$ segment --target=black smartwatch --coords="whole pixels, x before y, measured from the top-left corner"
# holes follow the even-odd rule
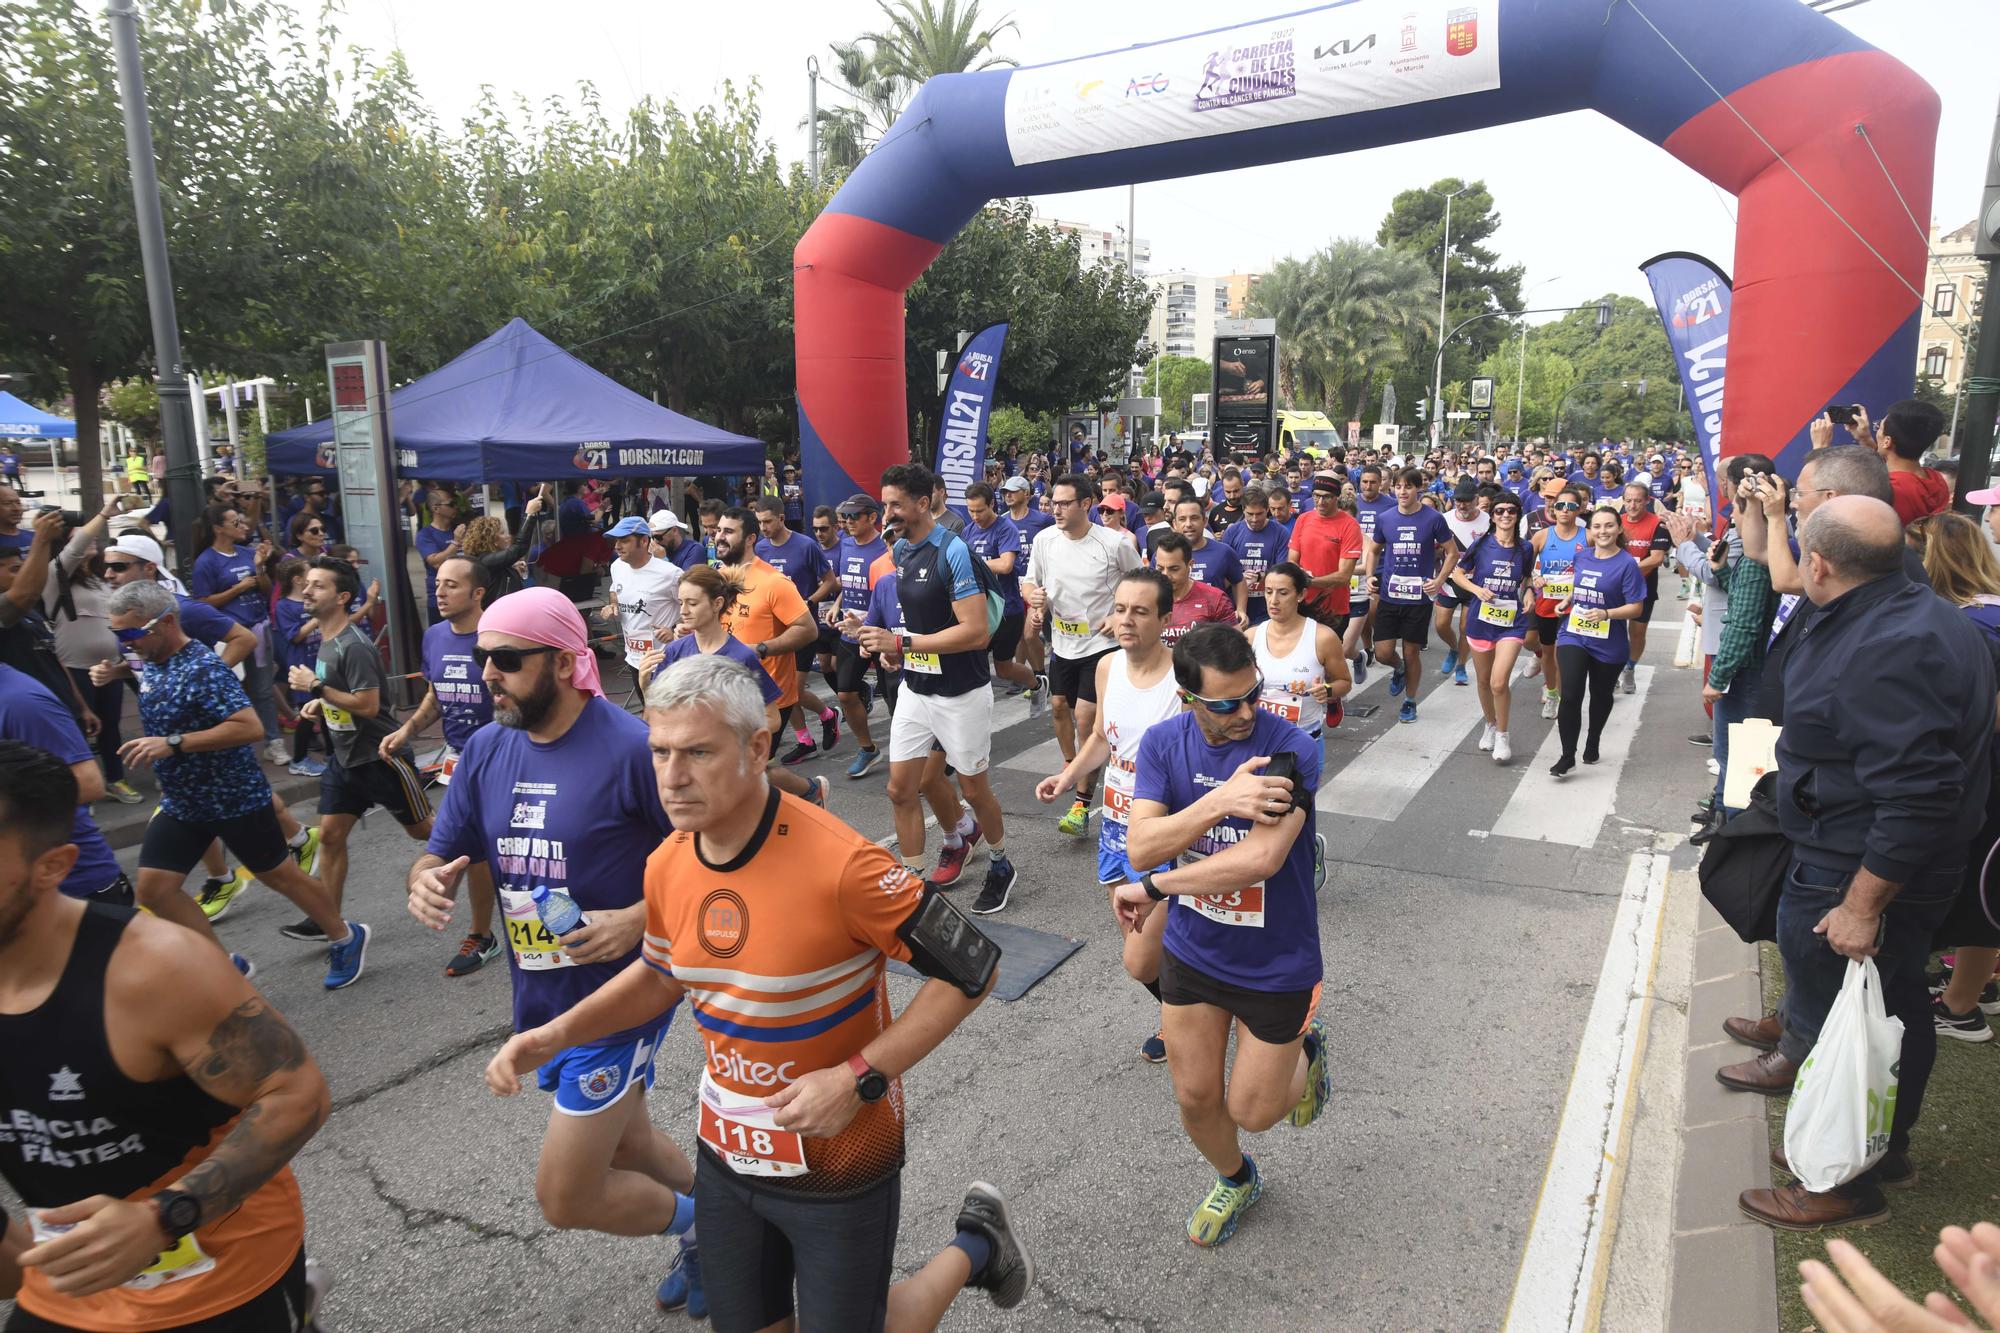
[[[154,1194],[151,1201],[155,1204],[161,1229],[176,1243],[201,1225],[203,1208],[200,1202],[194,1195],[167,1188]]]
[[[885,1074],[873,1068],[857,1053],[849,1058],[847,1065],[855,1075],[857,1095],[864,1104],[877,1102],[888,1092],[889,1080]]]
[[[165,739],[172,752],[177,756],[183,753],[184,735],[180,733],[169,734]]]
[[[1153,872],[1149,871],[1142,875],[1140,883],[1148,897],[1155,902],[1165,901],[1169,895],[1158,889],[1153,882]]]

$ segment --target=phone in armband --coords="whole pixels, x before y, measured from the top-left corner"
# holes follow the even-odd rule
[[[1262,776],[1270,778],[1281,778],[1296,784],[1297,757],[1292,751],[1283,751],[1273,756],[1262,772]],[[1296,790],[1288,797],[1289,803],[1283,813],[1289,813],[1296,805]]]
[[[911,950],[913,965],[925,975],[947,981],[969,997],[981,996],[992,979],[1003,951],[940,891],[926,887],[918,907],[898,928],[896,933]]]

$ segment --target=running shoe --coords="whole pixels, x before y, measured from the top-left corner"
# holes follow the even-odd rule
[[[990,1245],[989,1258],[981,1271],[972,1275],[968,1284],[986,1290],[996,1308],[1009,1309],[1018,1305],[1035,1283],[1035,1265],[1012,1226],[1003,1195],[993,1186],[978,1180],[970,1185],[955,1224],[957,1230],[982,1235]]]
[[[255,964],[246,956],[239,953],[231,953],[229,957],[232,964],[246,980],[253,978],[256,974]]]
[[[1937,1035],[1971,1043],[1982,1043],[1992,1040],[1994,1034],[1979,1006],[1975,1005],[1971,1010],[1962,1015],[1952,1013],[1946,1005],[1942,993],[1931,998],[1931,1012]]]
[[[1367,655],[1363,653],[1358,653],[1351,659],[1353,684],[1357,689],[1364,684],[1367,678]]]
[[[316,863],[317,854],[321,845],[321,836],[316,826],[306,826],[305,831],[305,840],[297,846],[291,848],[291,855],[302,871],[309,876],[313,874]]]
[[[940,888],[949,888],[956,885],[975,844],[983,835],[976,821],[972,833],[955,848],[948,846],[941,849],[937,866],[928,878],[930,883]]]
[[[656,1303],[662,1311],[671,1312],[685,1309],[691,1319],[705,1318],[709,1312],[703,1286],[698,1245],[684,1245],[680,1249],[672,1267],[656,1289]]]
[[[1480,752],[1490,752],[1493,748],[1494,738],[1497,733],[1497,728],[1495,724],[1489,722],[1484,725],[1477,747]]]
[[[1582,762],[1588,765],[1594,765],[1600,761],[1601,755],[1597,743],[1593,741],[1587,741],[1581,755]]]
[[[1244,1162],[1251,1178],[1239,1186],[1219,1176],[1203,1201],[1189,1216],[1186,1235],[1192,1243],[1204,1247],[1220,1246],[1234,1235],[1241,1218],[1261,1196],[1261,1176],[1252,1159],[1245,1155]]]
[[[292,924],[280,928],[279,932],[284,938],[315,943],[325,943],[327,938],[323,930],[309,917],[305,917]]]
[[[311,1257],[305,1260],[305,1298],[301,1326],[305,1331],[317,1328],[315,1321],[317,1314],[335,1286],[335,1279],[331,1270]]]
[[[1565,778],[1575,765],[1575,759],[1569,755],[1563,755],[1550,769],[1551,776],[1557,779]]]
[[[791,747],[781,758],[781,764],[790,767],[794,767],[807,762],[819,755],[819,747],[809,740]]]
[[[865,777],[881,763],[881,754],[878,748],[863,748],[858,750],[845,775],[850,779],[860,779]]]
[[[264,747],[264,757],[267,762],[283,765],[290,763],[290,747],[288,742],[283,737],[270,739]]]
[[[1310,1050],[1306,1086],[1299,1101],[1286,1118],[1295,1127],[1306,1128],[1319,1118],[1330,1100],[1330,1074],[1324,1025],[1315,1018],[1304,1043]]]
[[[1529,663],[1523,673],[1523,679],[1534,679],[1542,674],[1542,662],[1539,654],[1534,654],[1529,657]]]
[[[1387,691],[1392,698],[1402,694],[1404,687],[1404,672],[1401,667],[1391,668]]]
[[[1460,665],[1455,672],[1453,677],[1455,686],[1469,686],[1471,683],[1467,669],[1464,665]]]
[[[1074,802],[1069,810],[1059,818],[1057,825],[1058,831],[1068,836],[1081,838],[1086,834],[1089,820],[1090,808],[1086,802],[1079,800]]]
[[[227,915],[242,892],[248,888],[253,881],[253,877],[244,869],[239,867],[231,878],[226,880],[207,880],[197,899],[197,903],[209,923],[219,922]]]
[[[313,778],[321,777],[327,769],[324,762],[307,755],[300,759],[290,762],[287,767],[287,772],[292,775]]]
[[[1509,763],[1512,757],[1511,741],[1508,732],[1496,732],[1492,751],[1494,762],[1503,765]]]
[[[1544,688],[1541,715],[1544,720],[1551,720],[1557,718],[1560,710],[1561,697],[1558,690]]]
[[[872,685],[865,679],[861,682],[859,694],[864,715],[871,713],[875,697],[875,692]]]
[[[1048,710],[1050,699],[1050,687],[1046,676],[1038,674],[1035,678],[1035,686],[1028,692],[1027,717],[1034,718],[1041,716]]]
[[[1457,668],[1459,663],[1459,654],[1455,649],[1447,653],[1438,673],[1442,677],[1452,677]]]
[[[370,934],[369,927],[364,924],[349,921],[349,937],[344,943],[328,945],[329,969],[324,980],[324,987],[329,990],[344,988],[358,980],[364,970],[365,954]]]
[[[1987,1015],[2000,1015],[2000,982],[1988,981],[1977,1000],[1978,1008]],[[1938,971],[1927,974],[1927,987],[1933,996],[1941,995],[1949,985],[1954,969],[1952,962],[1941,959],[1942,965]]]
[[[1155,1064],[1164,1063],[1168,1055],[1162,1035],[1157,1032],[1142,1043],[1140,1053],[1143,1060]]]
[[[838,711],[830,709],[821,720],[821,734],[820,749],[824,752],[830,752],[837,747],[840,732]]]
[[[500,946],[496,936],[490,935],[469,934],[461,943],[456,953],[448,962],[443,971],[448,978],[469,975],[499,956]]]
[[[1017,872],[1009,860],[1002,856],[990,860],[983,888],[971,908],[975,914],[994,914],[1003,910],[1007,905],[1011,891],[1017,879]]]
[[[1721,775],[1721,768],[1719,762],[1712,757],[1706,761],[1706,770],[1711,777]]]
[[[822,774],[809,779],[809,789],[804,798],[821,809],[829,808],[830,792],[830,779]]]
[[[1628,662],[1621,673],[1619,689],[1622,694],[1631,695],[1635,693],[1636,685],[1636,665]]]
[[[106,792],[112,799],[121,804],[134,804],[142,802],[145,798],[143,794],[125,780],[107,783]]]
[[[1414,723],[1418,717],[1416,701],[1406,699],[1401,706],[1399,712],[1399,723]]]
[[[1713,737],[1712,733],[1691,734],[1687,739],[1690,744],[1698,746],[1713,746]]]
[[[1313,850],[1314,886],[1316,894],[1323,888],[1326,876],[1326,849],[1324,837],[1315,833]]]

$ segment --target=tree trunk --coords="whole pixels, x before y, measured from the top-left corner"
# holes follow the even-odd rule
[[[1365,375],[1361,380],[1357,394],[1356,405],[1352,419],[1366,423],[1366,416],[1372,385],[1372,379]]]
[[[101,378],[95,365],[85,357],[77,357],[68,367],[67,376],[74,404],[76,432],[75,442],[79,470],[80,510],[87,514],[94,513],[103,505],[105,492],[100,444],[101,428]]]

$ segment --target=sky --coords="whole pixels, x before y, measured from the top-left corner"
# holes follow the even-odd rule
[[[1608,291],[1648,296],[1636,264],[1664,250],[1692,250],[1733,269],[1735,200],[1654,146],[1592,112],[1574,114],[1326,158],[1140,185],[1136,195],[1137,236],[1152,243],[1152,272],[1183,268],[1210,275],[1266,268],[1278,257],[1307,254],[1339,236],[1372,237],[1396,192],[1448,176],[1485,180],[1503,221],[1489,244],[1507,261],[1526,265],[1524,287],[1536,305],[1582,304]],[[536,101],[592,81],[613,114],[647,94],[691,106],[710,99],[725,80],[759,85],[765,132],[786,161],[805,157],[808,56],[830,68],[829,44],[880,26],[875,0],[757,0],[731,5],[662,5],[642,0],[483,0],[474,24],[463,6],[430,0],[347,0],[346,35],[375,52],[400,46],[428,100],[450,124],[472,107],[482,83]],[[1992,53],[2000,48],[2000,4],[1992,0],[1869,0],[1831,18],[1909,65],[1937,90],[1943,103],[1932,213],[1948,231],[1977,212],[1999,86]],[[1099,0],[986,0],[985,13],[1018,22],[996,49],[1026,66],[1212,29],[1218,20],[1213,0],[1153,0],[1145,6]],[[1120,188],[1035,198],[1042,214],[1111,228],[1125,224],[1128,192]],[[1272,15],[1293,8],[1270,0]]]

